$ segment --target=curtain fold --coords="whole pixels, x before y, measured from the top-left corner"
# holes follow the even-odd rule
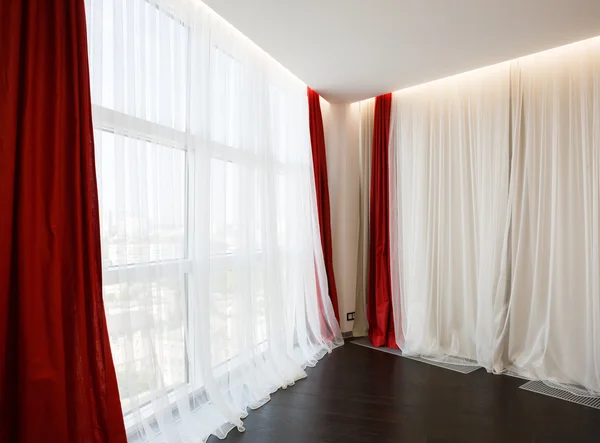
[[[80,0],[56,2],[30,0],[3,2],[0,8],[0,31],[3,60],[0,85],[0,210],[0,398],[0,442],[38,443],[42,441],[68,443],[124,443],[126,438],[114,367],[109,344],[102,294],[100,237],[88,66],[84,2]]]
[[[357,276],[355,301],[355,318],[352,332],[354,337],[362,337],[368,335],[367,307],[369,258],[369,223],[370,207],[369,203],[370,195],[372,149],[375,99],[369,99],[358,102],[359,149],[359,231],[357,265]]]
[[[312,162],[307,87],[202,3],[183,0],[87,0],[93,112],[100,200],[104,300],[127,434],[132,442],[147,441],[154,443],[203,442],[213,434],[222,439],[234,428],[241,430],[249,409],[265,405],[272,393],[307,376],[304,370],[343,342],[330,299],[318,294],[328,294],[326,269],[321,240]]]
[[[397,348],[394,325],[392,302],[390,267],[389,220],[389,165],[388,156],[390,133],[390,119],[392,99],[392,93],[377,96],[375,103],[373,131],[369,229],[370,237],[369,260],[369,286],[367,310],[369,337],[374,345],[378,347],[383,346]]]
[[[494,306],[502,259],[507,212],[509,172],[509,64],[504,64],[394,93],[393,100],[390,168],[392,287],[395,321],[402,326],[396,329],[396,337],[403,352],[442,359],[459,358],[491,369],[495,343]]]
[[[329,295],[337,321],[340,322],[338,302],[338,296],[334,273],[332,243],[329,188],[327,168],[327,161],[324,130],[319,94],[309,87],[307,89],[311,145],[312,151],[312,160],[317,200],[318,215],[322,248],[324,257]]]
[[[600,38],[595,39],[520,59],[512,64],[511,89],[512,111],[512,156],[509,207],[511,214],[509,234],[506,238],[508,257],[503,264],[503,273],[510,273],[510,279],[507,283],[509,297],[503,310],[498,335],[503,346],[496,356],[495,370],[509,369],[529,378],[541,379],[579,395],[600,395]]]
[[[495,373],[509,371],[584,396],[600,396],[600,278],[600,214],[598,202],[600,195],[600,38],[596,38],[394,93],[390,161],[391,277],[398,342],[403,352],[464,364],[478,364]]]

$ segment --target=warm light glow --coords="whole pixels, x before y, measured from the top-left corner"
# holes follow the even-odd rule
[[[393,93],[402,95],[419,91],[421,92],[426,89],[433,89],[443,88],[452,85],[460,84],[464,81],[468,82],[473,80],[477,77],[485,76],[503,69],[507,69],[507,65],[514,63],[534,63],[544,59],[561,58],[563,63],[565,57],[572,53],[574,56],[584,53],[592,48],[600,46],[600,35],[592,38],[561,46],[506,61],[457,74],[428,82],[398,90]]]
[[[371,97],[371,98],[364,99],[360,101],[352,103],[355,104],[360,104],[360,106],[366,106],[370,101],[374,102],[375,101],[375,97]]]
[[[320,100],[320,104],[322,111],[322,112],[327,111],[329,111],[329,109],[331,106],[331,104],[325,99],[321,96],[319,96]]]
[[[254,42],[205,3],[200,0],[180,0],[177,2],[172,2],[176,5],[179,4],[183,11],[190,7],[201,10],[203,15],[209,19],[212,23],[213,29],[210,31],[215,32],[217,28],[220,32],[229,34],[235,36],[238,45],[245,45],[244,50],[253,52],[255,57],[264,60],[267,64],[263,69],[271,69],[275,68],[283,72],[301,84],[305,87],[308,86],[293,73]]]
[[[600,46],[600,35],[592,38],[549,49],[525,56],[517,58],[511,61],[527,61],[534,60],[538,58],[544,58],[563,57],[570,54],[578,54],[587,51],[592,48]]]

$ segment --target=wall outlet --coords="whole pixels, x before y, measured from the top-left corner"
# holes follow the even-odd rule
[[[353,321],[355,316],[355,312],[348,312],[346,316],[347,316],[347,321]]]

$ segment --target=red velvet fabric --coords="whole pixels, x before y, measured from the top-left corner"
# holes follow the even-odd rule
[[[126,438],[115,372],[110,350],[102,298],[100,238],[89,81],[84,0],[9,0],[0,2],[0,348],[0,443],[126,443]]]
[[[336,319],[340,322],[337,292],[334,273],[332,247],[329,192],[325,141],[322,116],[320,104],[320,96],[310,88],[308,88],[309,119],[315,183],[316,187],[317,201],[321,240],[324,257],[327,276],[329,292]]]
[[[370,221],[369,232],[370,240],[367,314],[369,326],[369,336],[374,346],[398,347],[395,340],[391,293],[390,254],[389,223],[389,171],[388,156],[390,132],[391,94],[377,96],[375,104],[372,152],[372,162],[370,200]]]

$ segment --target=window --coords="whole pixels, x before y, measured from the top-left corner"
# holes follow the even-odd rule
[[[185,132],[188,126],[187,83],[188,28],[179,20],[144,0],[94,2],[88,10],[88,27],[90,35],[90,62],[97,174],[101,225],[103,279],[103,293],[112,350],[124,414],[150,401],[156,391],[169,391],[190,381],[185,335],[187,318],[188,278],[192,268],[188,249],[189,229],[188,217],[190,192],[188,176],[189,155]],[[161,368],[161,378],[157,379],[156,366]]]
[[[130,392],[135,392],[137,400],[143,403],[157,385],[153,367],[157,364],[162,368],[164,389],[168,389],[188,381],[184,334],[187,294],[186,277],[191,268],[188,258],[187,243],[188,226],[187,222],[188,190],[186,176],[187,152],[179,147],[170,146],[152,139],[152,134],[135,134],[132,129],[117,126],[98,125],[104,129],[95,131],[103,255],[104,298],[114,360],[120,387],[124,412],[132,406]]]
[[[104,296],[112,349],[125,413],[148,402],[156,390],[170,391],[186,383],[193,389],[202,385],[201,372],[190,355],[193,347],[193,333],[186,337],[186,329],[193,331],[200,326],[197,313],[191,311],[190,296],[208,289],[209,301],[212,365],[218,366],[235,357],[241,351],[231,314],[240,307],[232,301],[236,293],[251,284],[254,297],[249,305],[255,318],[254,339],[258,345],[266,340],[266,310],[264,296],[264,265],[261,258],[265,224],[262,214],[261,188],[269,184],[262,182],[258,156],[266,153],[264,142],[243,130],[242,114],[253,110],[241,107],[243,88],[256,79],[241,63],[221,48],[212,46],[210,68],[211,88],[209,92],[213,109],[208,127],[193,127],[198,123],[190,121],[189,46],[190,30],[184,22],[144,0],[129,2],[103,0],[88,18],[92,36],[90,40],[91,64],[97,175],[100,201]],[[189,284],[194,252],[189,240],[198,227],[192,211],[196,186],[190,169],[195,155],[210,153],[208,192],[210,268],[208,286],[200,287]],[[253,261],[252,273],[241,268]],[[160,367],[161,379],[157,381],[156,366]],[[98,31],[98,15],[103,27]],[[252,209],[250,216],[242,207]]]
[[[314,220],[310,203],[312,173],[305,87],[277,65],[265,66],[264,53],[259,55],[209,14],[197,14],[196,4],[160,2],[160,9],[150,0],[87,0],[93,111],[101,219],[104,296],[110,338],[128,432],[145,439],[148,432],[166,431],[160,420],[199,414],[209,433],[221,425],[224,416],[232,420],[214,398],[226,398],[243,408],[256,402],[255,394],[267,395],[274,380],[264,374],[273,373],[290,382],[302,375],[301,365],[311,361],[331,343],[316,344],[322,328],[316,301]],[[303,340],[303,357],[295,367],[287,353]],[[170,7],[184,8],[173,15]]]
[[[100,209],[102,214],[103,266],[108,269],[129,265],[186,259],[185,239],[186,235],[186,151],[152,141],[150,136],[145,140],[124,135],[120,135],[104,130],[96,131],[98,180],[100,187],[102,205]]]

